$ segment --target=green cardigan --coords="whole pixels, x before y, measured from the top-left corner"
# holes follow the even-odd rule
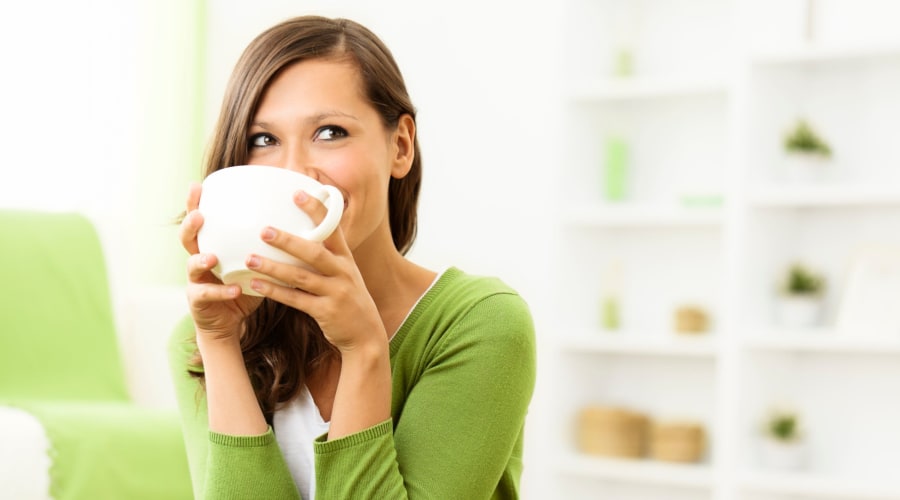
[[[390,343],[392,374],[392,418],[361,432],[330,441],[321,436],[314,444],[317,499],[386,499],[419,498],[459,499],[518,498],[523,456],[523,428],[535,381],[536,363],[534,329],[528,306],[520,296],[497,279],[469,275],[450,267],[418,303]],[[188,317],[170,341],[170,356],[196,498],[254,498],[277,499],[300,498],[271,429],[259,436],[230,436],[208,431],[205,397],[196,379],[188,375],[188,361],[195,347],[193,327]]]

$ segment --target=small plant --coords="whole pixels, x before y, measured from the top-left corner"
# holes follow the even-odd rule
[[[800,437],[799,418],[797,414],[793,412],[781,410],[776,410],[771,412],[765,424],[765,434],[778,442],[789,443],[798,441]]]
[[[800,119],[792,130],[785,135],[784,142],[784,147],[786,151],[793,153],[797,153],[817,155],[828,158],[831,156],[832,152],[829,146],[812,128],[807,121]]]
[[[814,296],[819,294],[823,291],[825,284],[822,276],[811,271],[801,264],[794,264],[789,268],[783,288],[785,293],[789,295]]]

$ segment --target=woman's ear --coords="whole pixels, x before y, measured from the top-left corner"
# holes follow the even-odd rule
[[[399,118],[397,126],[392,136],[392,146],[393,156],[392,161],[391,176],[398,179],[406,176],[412,165],[415,155],[415,136],[416,132],[415,123],[412,117],[408,114],[404,114]]]

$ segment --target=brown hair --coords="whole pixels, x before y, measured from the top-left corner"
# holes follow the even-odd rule
[[[387,129],[394,129],[404,114],[415,120],[415,112],[400,71],[390,51],[376,35],[362,25],[346,19],[333,19],[316,16],[300,16],[283,21],[260,34],[249,44],[236,64],[225,93],[222,106],[205,162],[205,176],[217,170],[246,163],[248,157],[247,132],[266,88],[282,70],[299,61],[311,59],[349,60],[358,68],[362,83],[362,92],[377,111]],[[335,353],[314,320],[306,314],[265,298],[261,306],[248,317],[241,344],[245,362],[264,413],[269,420],[277,405],[290,400],[297,394],[311,368]],[[411,248],[416,235],[418,197],[421,181],[421,158],[418,142],[415,138],[413,163],[406,177],[390,179],[388,197],[389,222],[394,245],[402,255]]]

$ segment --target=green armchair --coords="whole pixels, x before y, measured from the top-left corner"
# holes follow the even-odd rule
[[[192,489],[177,410],[151,409],[136,405],[128,393],[110,297],[105,260],[97,233],[90,220],[79,214],[0,210],[0,283],[0,408],[29,414],[43,426],[47,444],[49,497],[56,499],[192,499]],[[31,481],[24,471],[31,470],[28,463],[16,463],[17,471],[0,471],[0,499],[22,489],[15,481]],[[19,436],[0,412],[0,436]],[[16,446],[0,441],[0,457],[28,444],[19,442]]]

